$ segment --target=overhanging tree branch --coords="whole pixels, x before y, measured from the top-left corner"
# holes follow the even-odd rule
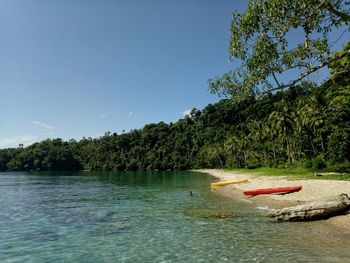
[[[272,75],[275,81],[279,88],[281,87],[281,85],[278,80],[276,76],[275,77],[275,73],[272,74]]]
[[[324,5],[327,10],[340,18],[345,21],[350,22],[350,16],[347,14],[340,11],[336,9],[327,1],[328,2],[324,1],[323,2],[322,4],[321,2],[321,6]]]
[[[345,52],[344,52],[340,55],[336,57],[330,59],[322,63],[315,67],[309,69],[302,74],[296,79],[292,81],[287,84],[279,85],[278,87],[274,88],[262,93],[263,94],[267,94],[265,93],[270,92],[280,90],[294,86],[299,82],[311,74],[320,69],[328,65],[333,62],[338,60],[348,55],[350,55],[350,50],[349,50]],[[350,70],[345,70],[340,72],[332,74],[333,75],[329,78],[335,77],[334,76],[348,71]],[[273,76],[275,79],[274,73]]]
[[[240,63],[239,69],[235,68],[227,74],[209,81],[209,91],[218,94],[228,94],[237,102],[245,98],[252,93],[256,95],[287,88],[294,86],[307,77],[317,71],[335,61],[349,55],[348,47],[341,53],[331,57],[333,52],[329,32],[334,29],[344,29],[349,26],[350,16],[345,10],[349,4],[343,0],[297,0],[293,1],[287,0],[250,0],[247,11],[241,14],[234,12],[231,25],[230,56],[231,61],[238,59]],[[290,45],[290,32],[303,30],[304,35],[298,34],[296,39]],[[302,70],[293,80],[289,80],[288,71],[295,73],[294,69]],[[344,31],[336,41],[337,42],[344,33]]]

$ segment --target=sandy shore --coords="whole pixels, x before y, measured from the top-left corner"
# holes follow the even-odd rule
[[[263,205],[272,208],[279,208],[297,205],[304,202],[317,200],[329,197],[333,197],[342,193],[350,194],[350,181],[322,180],[298,180],[294,178],[267,176],[255,176],[232,171],[228,172],[223,170],[209,169],[196,170],[196,171],[206,173],[218,178],[218,181],[226,181],[240,179],[249,179],[249,183],[235,184],[217,188],[217,191],[221,194],[225,196],[237,199],[241,201],[258,205]],[[259,188],[266,188],[288,186],[293,186],[295,185],[300,185],[303,187],[301,191],[285,195],[266,195],[251,197],[245,197],[242,191]],[[350,233],[350,214],[338,216],[323,221],[328,224],[343,228]]]

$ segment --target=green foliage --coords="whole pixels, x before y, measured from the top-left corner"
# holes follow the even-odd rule
[[[233,169],[243,173],[247,173],[256,176],[262,176],[260,175],[269,176],[282,176],[299,177],[297,178],[304,177],[308,177],[310,178],[315,177],[314,174],[315,171],[312,169],[306,168],[299,166],[288,167],[290,168],[280,167],[264,167],[253,169]]]
[[[68,142],[64,142],[60,139],[49,140],[49,139],[40,143],[36,143],[26,148],[22,149],[16,149],[16,154],[6,163],[1,163],[2,170],[22,170],[26,171],[31,170],[51,170],[55,171],[66,170],[79,170],[82,168],[80,163],[77,158],[77,153],[74,149],[76,142],[73,141],[69,143]],[[7,149],[0,151],[1,156],[5,151],[15,151],[12,149]]]
[[[331,170],[335,172],[342,173],[350,173],[350,162],[348,161],[346,161],[346,162],[338,164],[331,166],[330,167]]]
[[[250,169],[260,167],[292,167],[298,164],[317,169],[345,169],[342,164],[350,163],[350,79],[347,70],[343,70],[349,63],[349,54],[331,65],[331,71],[337,72],[336,76],[316,89],[309,82],[275,94],[268,94],[257,100],[252,97],[235,104],[230,100],[222,100],[215,104],[210,104],[202,110],[193,109],[190,115],[174,123],[167,124],[163,122],[146,125],[143,129],[131,131],[120,135],[108,132],[99,138],[84,138],[78,142],[72,140],[65,142],[60,139],[46,140],[29,146],[0,150],[0,171],[13,170],[31,171],[54,170],[106,170],[110,171],[123,170],[157,170],[203,168],[246,168]]]
[[[299,179],[313,179],[317,178],[319,180],[330,180],[328,179],[335,180],[350,180],[350,170],[348,169],[338,170],[337,167],[339,166],[341,167],[345,165],[332,166],[329,171],[333,172],[337,172],[340,174],[334,174],[326,176],[314,177],[317,170],[303,167],[299,166],[294,166],[286,168],[285,167],[281,168],[270,168],[266,167],[254,169],[231,169],[228,171],[235,171],[249,174],[255,176],[284,176],[289,177],[290,180]],[[324,172],[328,172],[327,168]]]
[[[202,168],[223,168],[225,167],[226,159],[226,153],[223,148],[222,145],[207,145],[209,146],[202,147],[198,154],[198,155],[196,159],[195,167]]]
[[[74,170],[78,169],[99,170],[138,170],[157,169],[161,170],[174,169],[238,167],[253,168],[263,166],[268,167],[291,166],[301,162],[307,167],[321,169],[327,166],[334,167],[342,163],[350,161],[350,106],[336,103],[350,99],[347,92],[340,93],[333,87],[343,87],[337,82],[332,82],[317,89],[298,87],[272,95],[265,96],[259,100],[248,100],[235,104],[228,100],[223,100],[215,104],[209,105],[201,111],[195,110],[188,116],[175,123],[167,124],[163,122],[147,125],[142,129],[123,134],[108,133],[97,139],[85,138],[78,142],[74,141],[64,142],[60,139],[41,141],[25,148],[6,149],[0,150],[0,170]],[[335,95],[338,99],[334,101]]]
[[[75,170],[79,169],[96,170],[162,170],[175,169],[239,167],[245,168],[270,167],[290,167],[302,163],[305,167],[321,169],[327,167],[338,167],[338,165],[350,161],[350,106],[338,102],[349,100],[349,92],[338,92],[349,83],[343,81],[348,76],[344,72],[343,77],[339,76],[340,83],[333,80],[315,90],[306,83],[301,87],[295,87],[287,91],[265,96],[258,100],[250,99],[235,104],[230,100],[222,100],[215,104],[210,104],[201,111],[194,109],[190,115],[174,123],[167,124],[163,122],[146,125],[143,129],[131,131],[120,135],[108,132],[99,138],[84,138],[78,142],[72,140],[65,142],[60,139],[46,140],[24,148],[6,149],[0,150],[0,170]]]
[[[306,169],[312,168],[313,165],[311,161],[310,160],[306,160],[305,165],[304,164],[305,168],[308,168]]]
[[[231,97],[235,101],[240,101],[253,96],[259,96],[268,92],[293,87],[318,70],[332,63],[344,65],[343,58],[349,55],[350,51],[349,46],[332,56],[331,51],[331,40],[327,35],[332,29],[341,28],[346,32],[350,19],[348,11],[349,2],[345,1],[331,0],[250,0],[247,9],[244,13],[233,12],[231,27],[231,34],[229,52],[231,60],[238,60],[240,64],[231,71],[220,77],[215,78],[209,81],[209,90],[214,93]],[[290,74],[297,75],[293,80],[283,82],[279,80]],[[297,43],[290,43],[291,34],[293,34],[293,41],[297,40]],[[295,39],[295,35],[299,35],[300,39]],[[333,71],[332,75],[339,74]]]
[[[319,169],[323,169],[326,168],[326,164],[325,159],[323,154],[319,154],[321,155],[316,156],[314,160],[313,161],[313,168],[319,170]]]

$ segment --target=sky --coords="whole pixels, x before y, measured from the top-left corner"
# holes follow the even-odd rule
[[[231,14],[234,9],[241,12],[245,10],[248,1],[216,0],[114,0],[59,0],[1,0],[0,5],[0,148],[16,147],[21,143],[26,146],[32,143],[46,138],[79,139],[83,137],[98,137],[109,131],[118,133],[141,128],[147,123],[174,122],[181,118],[193,108],[203,109],[207,104],[217,102],[220,98],[208,92],[208,80],[231,70],[233,66],[229,60],[228,51]]]
[[[246,5],[245,1],[220,0],[214,1],[192,0],[171,1],[167,0],[124,0],[113,1],[67,0],[56,1],[50,0],[2,0],[0,4],[0,148],[18,146],[21,142],[25,145],[48,138],[79,139],[83,137],[99,137],[108,131],[120,133],[125,130],[142,128],[146,123],[173,122],[183,117],[183,113],[193,108],[203,109],[207,104],[219,101],[218,97],[209,93],[207,81],[231,69],[228,56],[229,27],[233,9],[244,10]]]

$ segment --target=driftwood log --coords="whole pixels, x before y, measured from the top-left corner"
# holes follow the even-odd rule
[[[278,221],[308,221],[313,220],[326,219],[336,215],[344,214],[346,212],[350,209],[350,197],[346,194],[340,194],[334,198],[325,200],[308,203],[300,205],[294,207],[290,207],[279,209],[274,209],[269,212],[268,216]]]
[[[324,176],[330,176],[335,175],[336,176],[337,175],[342,176],[345,174],[341,173],[334,172],[331,172],[327,173],[315,173],[315,176],[319,176],[317,177]]]

